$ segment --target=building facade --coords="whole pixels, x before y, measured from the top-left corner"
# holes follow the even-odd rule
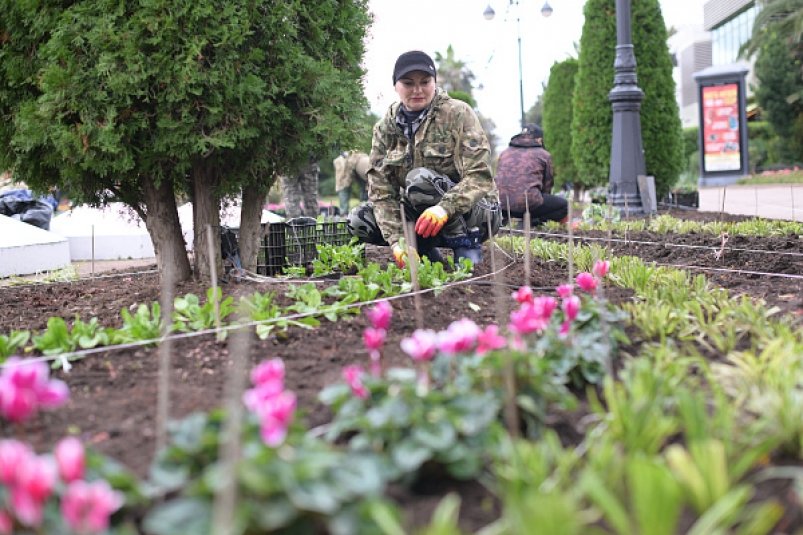
[[[750,37],[758,9],[755,0],[708,0],[703,7],[703,28],[681,28],[668,42],[675,61],[675,70],[674,75],[677,88],[677,99],[681,113],[683,127],[697,126],[699,122],[697,107],[699,98],[697,86],[692,74],[708,67],[744,63],[752,73],[752,64],[738,57],[739,49]],[[748,74],[748,93],[752,74]]]

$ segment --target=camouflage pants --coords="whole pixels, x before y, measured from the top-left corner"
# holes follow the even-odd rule
[[[489,238],[488,229],[488,218],[490,214],[491,233],[496,234],[501,224],[501,213],[498,203],[492,203],[482,199],[471,208],[468,212],[449,219],[441,232],[436,236],[426,239],[417,237],[419,251],[427,251],[434,247],[461,248],[478,248]],[[402,201],[405,211],[405,216],[408,222],[415,222],[422,212],[438,203],[444,194],[456,184],[446,176],[439,175],[426,168],[415,168],[409,172],[406,178],[406,186]],[[355,207],[349,214],[348,228],[350,232],[364,242],[377,245],[389,245],[384,239],[375,218],[372,204],[368,202]]]
[[[280,180],[287,219],[303,216],[314,218],[318,216],[318,203],[317,196],[319,167],[316,163],[303,168],[301,172],[295,177],[280,176]],[[303,201],[303,211],[301,205]]]

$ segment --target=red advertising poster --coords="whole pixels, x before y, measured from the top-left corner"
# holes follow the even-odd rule
[[[738,99],[738,87],[736,83],[712,86],[703,86],[702,91],[702,98],[704,159],[703,163],[705,171],[735,171],[741,169],[741,150]]]

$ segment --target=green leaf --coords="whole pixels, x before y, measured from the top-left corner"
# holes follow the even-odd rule
[[[195,535],[202,535],[210,533],[211,511],[211,503],[203,500],[191,498],[179,498],[158,506],[150,511],[146,516],[143,522],[144,529],[147,533],[155,535],[186,535],[191,533]]]
[[[335,489],[330,485],[320,480],[302,483],[298,485],[292,486],[287,489],[287,493],[290,500],[297,508],[308,511],[312,511],[324,514],[331,514],[337,510],[339,503],[336,497]]]
[[[406,439],[401,441],[392,448],[391,455],[395,463],[404,471],[412,472],[416,470],[426,461],[431,458],[432,454],[431,450],[418,444],[414,441],[410,439]]]
[[[412,438],[421,445],[436,451],[447,449],[453,445],[457,437],[457,433],[449,421],[445,419],[442,419],[437,422],[420,425],[414,428]]]

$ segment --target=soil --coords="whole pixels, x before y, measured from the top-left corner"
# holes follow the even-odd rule
[[[146,475],[155,449],[158,348],[137,348],[99,352],[75,363],[70,373],[54,372],[71,386],[71,400],[64,408],[38,416],[25,430],[26,437],[40,452],[51,448],[64,434],[75,433],[99,451],[118,460],[141,477]],[[799,324],[803,321],[803,280],[767,274],[803,275],[803,239],[799,236],[768,238],[730,237],[722,252],[722,238],[709,235],[662,235],[638,233],[612,240],[602,233],[586,233],[578,239],[598,238],[616,254],[636,255],[661,264],[749,271],[754,273],[698,270],[712,281],[735,293],[760,297]],[[0,288],[0,333],[18,330],[43,331],[50,316],[97,318],[102,325],[120,326],[120,309],[159,300],[160,290],[158,274],[118,274],[111,272],[108,276],[71,282]],[[323,386],[339,380],[343,366],[367,362],[360,338],[367,320],[361,315],[333,324],[325,322],[315,330],[290,329],[284,337],[252,342],[248,358],[253,363],[277,356],[285,360],[287,387],[295,392],[309,428],[328,422],[329,413],[315,398]],[[417,318],[413,299],[405,297],[392,300],[394,315],[383,358],[386,366],[407,364],[407,358],[399,348],[399,341],[420,324],[440,330],[459,317],[469,317],[481,325],[496,321],[493,279],[489,277],[421,296],[423,318]],[[207,335],[173,341],[171,362],[170,417],[175,418],[221,406],[229,361],[228,347]],[[499,517],[499,504],[480,483],[438,479],[420,482],[413,488],[393,488],[389,493],[404,509],[409,526],[425,524],[442,496],[453,490],[462,498],[460,525],[470,533]],[[565,266],[533,260],[529,285],[549,291],[566,279]],[[497,252],[496,265],[505,268],[498,279],[506,296],[525,281],[523,264]],[[224,285],[224,293],[234,297],[270,291],[282,296],[289,283],[249,281]],[[556,414],[553,423],[565,441],[573,442],[582,435],[578,415]],[[206,285],[190,281],[177,286],[175,295],[190,293],[205,297]],[[368,260],[385,263],[390,256],[388,248],[368,246]],[[629,299],[631,292],[608,287],[606,297],[615,302]],[[799,510],[784,518],[792,533],[803,525]],[[688,211],[672,214],[683,218],[718,219],[720,215]],[[491,273],[491,256],[486,247],[485,258],[475,275]],[[1,436],[19,436],[16,429],[0,426]],[[766,492],[782,494],[790,489],[768,488]]]

